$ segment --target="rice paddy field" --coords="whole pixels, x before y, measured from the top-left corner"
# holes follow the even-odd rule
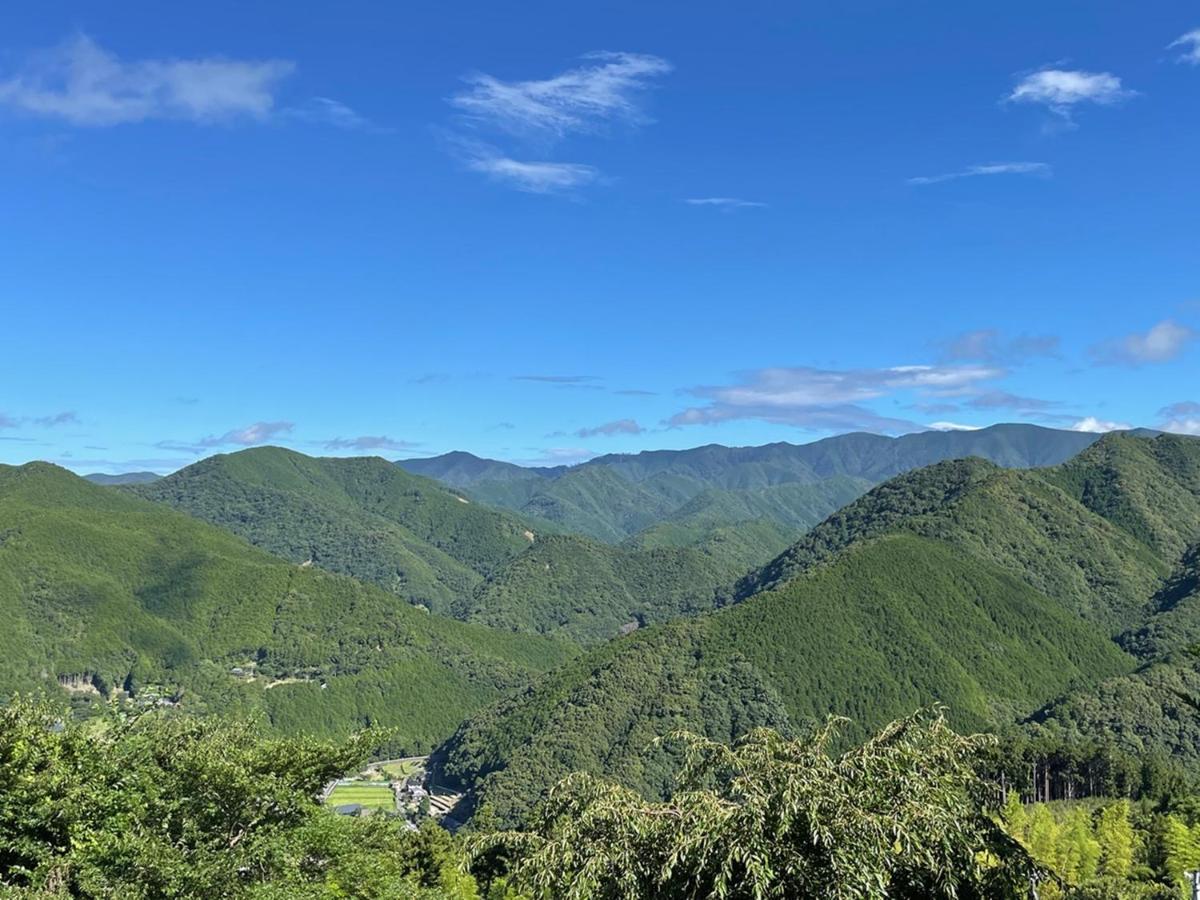
[[[395,798],[390,786],[383,784],[355,783],[347,785],[338,785],[333,790],[326,801],[329,806],[335,807],[348,804],[359,804],[365,808],[373,808],[390,811],[395,809]]]

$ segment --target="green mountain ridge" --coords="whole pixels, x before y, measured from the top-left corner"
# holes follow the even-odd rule
[[[278,559],[213,526],[121,490],[97,486],[47,463],[33,463],[20,467],[0,466],[0,601],[7,627],[0,639],[0,682],[6,691],[53,690],[64,680],[84,696],[128,686],[136,693],[149,684],[179,696],[182,710],[261,711],[278,730],[340,736],[367,724],[397,726],[396,748],[420,752],[448,735],[464,716],[575,653],[570,644],[528,636],[516,636],[432,616],[370,585]]]
[[[473,503],[436,482],[404,472],[381,458],[315,458],[278,447],[263,447],[207,458],[154,483],[128,488],[141,497],[163,503],[232,532],[278,556],[297,563],[310,562],[325,569],[371,582],[413,603],[441,613],[476,587],[484,578],[527,549],[534,536],[528,525],[510,514]]]
[[[741,584],[733,607],[636,633],[542,677],[521,698],[484,711],[468,721],[438,753],[444,772],[468,790],[471,805],[508,823],[521,818],[535,794],[529,769],[554,775],[578,768],[624,776],[630,763],[601,752],[613,730],[641,733],[676,722],[687,703],[647,708],[644,697],[679,689],[679,684],[648,684],[640,671],[648,643],[676,659],[655,661],[656,673],[691,672],[688,683],[699,684],[734,664],[783,710],[792,726],[833,713],[851,716],[857,729],[870,729],[916,706],[944,701],[959,728],[985,728],[1010,723],[1107,684],[1126,691],[1146,680],[1146,671],[1114,641],[1151,622],[1168,587],[1183,578],[1170,555],[1181,534],[1200,534],[1200,516],[1192,516],[1200,443],[1183,438],[1111,435],[1064,466],[1040,471],[1009,471],[978,459],[940,463],[890,480],[835,515]],[[1186,517],[1143,529],[1148,511],[1143,497]],[[630,785],[652,793],[669,761],[659,759],[649,774],[634,772]],[[1074,488],[1107,480],[1115,486],[1107,495]],[[1191,603],[1179,600],[1156,613],[1182,615]],[[687,720],[688,728],[708,727],[702,716]],[[1102,727],[1097,716],[1080,729]]]

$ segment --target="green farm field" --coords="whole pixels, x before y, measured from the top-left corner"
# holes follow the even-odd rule
[[[395,798],[390,786],[363,783],[349,785],[338,785],[331,793],[327,801],[328,805],[334,807],[349,804],[359,804],[365,807],[387,810],[395,809]]]

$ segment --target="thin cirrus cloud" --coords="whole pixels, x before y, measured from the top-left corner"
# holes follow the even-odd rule
[[[449,103],[470,119],[517,135],[562,138],[573,132],[593,132],[615,119],[637,124],[647,121],[639,98],[654,79],[671,71],[671,65],[657,56],[624,52],[598,52],[584,56],[584,64],[546,79],[519,81],[505,81],[484,73],[471,74],[464,79],[470,87],[449,98]]]
[[[1178,49],[1182,51],[1177,58],[1178,62],[1194,65],[1200,65],[1200,27],[1183,35],[1168,45],[1168,49]]]
[[[686,392],[707,402],[680,411],[665,421],[669,428],[750,419],[811,429],[865,429],[893,433],[921,430],[924,426],[910,420],[882,415],[862,405],[866,402],[911,391],[927,397],[953,397],[977,393],[981,384],[1007,375],[1005,369],[983,364],[967,365],[913,365],[874,369],[830,370],[807,367],[769,368],[744,373],[736,383],[723,386],[698,386]]]
[[[1079,70],[1067,70],[1055,68],[1045,68],[1026,75],[1020,79],[1006,99],[1010,102],[1042,105],[1069,122],[1074,108],[1082,104],[1113,105],[1136,96],[1137,92],[1124,87],[1120,77],[1107,72],[1096,73]]]
[[[580,429],[575,432],[575,436],[584,439],[596,437],[604,437],[622,435],[641,435],[645,430],[635,419],[627,418],[609,422],[593,427]]]
[[[284,109],[279,113],[282,117],[316,125],[322,125],[352,131],[361,131],[384,132],[388,130],[377,126],[344,103],[327,97],[313,97],[304,103]]]
[[[752,201],[731,197],[704,197],[702,198],[689,198],[682,201],[688,205],[702,207],[712,207],[726,211],[745,208],[763,208],[767,206],[765,202]]]
[[[1118,339],[1095,345],[1088,350],[1096,364],[1136,367],[1143,365],[1168,362],[1178,357],[1200,336],[1195,329],[1172,320],[1165,320],[1153,326],[1148,332],[1130,334]]]
[[[623,52],[603,52],[586,55],[581,65],[545,79],[506,81],[482,72],[466,76],[467,88],[449,97],[447,102],[458,111],[460,124],[474,132],[486,130],[536,144],[543,158],[547,149],[572,134],[599,134],[615,121],[634,126],[648,123],[641,96],[652,86],[654,79],[672,70],[670,64],[657,56]],[[517,152],[452,133],[447,142],[467,169],[487,176],[491,180],[527,193],[544,194],[569,194],[576,189],[603,181],[600,171],[589,163],[520,158]]]
[[[377,436],[362,436],[351,438],[345,438],[339,437],[328,440],[323,443],[324,448],[328,450],[354,450],[358,451],[375,450],[410,450],[419,447],[421,443],[395,439],[382,435]]]
[[[540,161],[521,161],[494,153],[470,155],[466,161],[466,168],[484,174],[493,180],[527,193],[546,194],[565,192],[593,183],[599,178],[599,171],[592,166],[576,163]]]
[[[906,183],[918,186],[929,185],[970,178],[1004,175],[1022,175],[1049,178],[1053,173],[1052,167],[1047,163],[1039,162],[1002,162],[970,166],[958,171],[930,176],[919,176],[908,178]]]

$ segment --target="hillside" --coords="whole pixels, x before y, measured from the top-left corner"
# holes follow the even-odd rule
[[[315,458],[274,446],[209,457],[154,483],[130,488],[133,492],[234,532],[252,543],[293,562],[313,565],[375,584],[396,595],[437,612],[445,612],[452,602],[470,593],[483,579],[528,548],[534,536],[526,524],[510,515],[472,503],[435,482],[408,473],[379,458]]]
[[[586,643],[607,639],[622,631],[712,609],[727,595],[740,575],[763,559],[771,545],[751,545],[734,528],[711,533],[691,547],[618,548],[579,536],[549,536],[541,539],[479,587],[463,607],[454,610],[458,617],[504,629],[565,636]]]
[[[765,518],[796,534],[815,524],[871,486],[900,473],[944,460],[976,456],[1013,469],[1057,465],[1092,444],[1098,436],[1025,425],[999,425],[971,432],[925,432],[896,438],[860,433],[842,435],[803,445],[783,443],[738,448],[710,445],[682,451],[648,451],[636,454],[602,456],[573,467],[527,469],[458,452],[431,458],[398,461],[399,466],[465,490],[478,501],[560,525],[563,529],[616,543],[658,523],[699,515],[708,528]],[[670,533],[683,541],[694,530],[686,527]]]
[[[858,734],[912,708],[935,701],[947,703],[958,727],[980,728],[1016,721],[1064,695],[1081,696],[1098,684],[1135,686],[1147,676],[1114,641],[1167,615],[1190,615],[1187,573],[1170,557],[1170,535],[1200,534],[1200,516],[1172,520],[1170,530],[1144,530],[1125,511],[1139,509],[1141,496],[1186,515],[1197,495],[1193,464],[1200,458],[1200,442],[1171,437],[1148,439],[1113,434],[1067,466],[1038,473],[1006,470],[981,460],[945,462],[890,480],[813,530],[794,546],[740,585],[741,602],[723,610],[632,635],[543,678],[519,699],[476,715],[441,751],[445,771],[503,818],[518,818],[531,791],[527,769],[555,775],[572,768],[624,773],[631,763],[602,749],[615,731],[640,731],[659,714],[644,699],[680,689],[677,676],[648,686],[644,671],[647,645],[655,648],[654,672],[692,671],[689,683],[715,684],[733,662],[785,712],[793,727],[832,712],[852,717]],[[1106,478],[1114,485],[1104,503],[1077,497],[1065,487]],[[638,771],[634,787],[651,788],[659,779]],[[689,727],[707,727],[699,717]],[[571,727],[569,745],[560,736]]]
[[[369,723],[397,727],[395,747],[416,752],[447,736],[464,716],[572,654],[571,646],[528,636],[514,636],[429,615],[370,585],[278,559],[217,528],[126,492],[98,486],[49,464],[33,463],[19,467],[0,466],[0,607],[7,625],[0,639],[0,684],[5,692],[52,689],[65,682],[81,700],[129,686],[137,699],[176,695],[185,710],[262,710],[277,729],[335,735]]]
[[[280,448],[262,448],[208,458],[155,483],[129,490],[220,526],[281,557],[364,579],[437,613],[493,625],[506,630],[561,635],[586,642],[607,639],[623,629],[712,608],[740,576],[786,546],[797,530],[772,525],[720,528],[698,503],[695,515],[667,524],[687,534],[659,535],[644,545],[614,546],[583,537],[535,533],[509,514],[466,501],[456,493],[376,458],[318,459]],[[596,496],[603,494],[603,482],[618,476],[596,471]],[[856,493],[856,484],[842,489]]]

